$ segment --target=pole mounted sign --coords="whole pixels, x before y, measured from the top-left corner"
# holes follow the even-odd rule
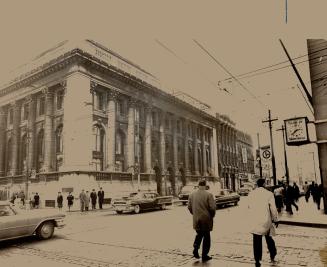
[[[284,120],[284,121],[286,132],[286,141],[287,145],[293,146],[297,146],[310,143],[310,141],[308,135],[308,129],[307,125],[308,121],[307,117],[297,117],[299,118],[295,118]]]

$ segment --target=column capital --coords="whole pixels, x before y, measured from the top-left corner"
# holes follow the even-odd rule
[[[52,97],[53,95],[53,90],[50,90],[49,87],[44,87],[42,90],[42,94],[46,97]]]
[[[90,93],[93,94],[95,93],[96,87],[99,85],[94,81],[90,81]]]
[[[143,104],[146,114],[147,113],[153,112],[151,111],[155,109],[154,108],[153,105],[146,103]]]
[[[63,90],[64,94],[66,94],[67,86],[67,82],[68,81],[64,80],[59,83],[62,90]]]
[[[111,100],[116,101],[119,97],[121,95],[120,92],[111,89],[108,93],[107,96],[108,94],[108,100]]]
[[[128,105],[131,107],[135,107],[141,102],[137,99],[132,97],[129,97],[128,100]]]

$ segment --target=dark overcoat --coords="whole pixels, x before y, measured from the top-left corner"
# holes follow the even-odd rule
[[[216,206],[215,201],[213,195],[209,192],[205,190],[205,187],[200,187],[198,190],[190,194],[188,202],[188,208],[190,212],[193,216],[193,226],[194,230],[199,231],[212,231],[213,225],[213,219],[215,215],[216,211]]]

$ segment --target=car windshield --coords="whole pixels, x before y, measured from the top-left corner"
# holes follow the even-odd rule
[[[4,216],[8,216],[15,215],[16,213],[13,209],[13,208],[8,205],[1,205],[0,208],[0,217]]]

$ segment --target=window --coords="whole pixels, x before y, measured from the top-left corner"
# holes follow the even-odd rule
[[[41,98],[40,96],[39,103],[39,116],[44,115],[45,113],[45,98],[43,95]]]
[[[8,114],[8,124],[11,125],[13,124],[13,109],[11,109],[13,108],[9,109]]]
[[[120,116],[124,116],[125,114],[124,104],[122,100],[118,100],[117,102],[116,109],[117,107],[117,112]]]
[[[125,154],[124,153],[124,137],[122,133],[120,132],[118,132],[116,136],[116,141],[115,146],[116,154],[121,155]]]
[[[104,108],[104,93],[97,91],[95,93],[95,108],[98,110],[102,110],[103,112]]]
[[[97,125],[96,125],[94,126],[93,126],[94,144],[94,151],[99,152],[104,152],[103,146],[104,144],[104,130],[102,129]]]
[[[21,147],[20,164],[20,170],[23,171],[27,169],[27,153],[28,149],[27,134],[23,135],[23,136],[21,140]]]
[[[29,112],[29,105],[30,104],[26,103],[23,105],[22,114],[22,120],[28,120]]]
[[[169,119],[167,116],[165,119],[165,127],[166,129],[170,129],[170,128],[169,125],[170,127],[169,123],[170,125]]]
[[[64,90],[60,90],[58,91],[57,92],[56,102],[57,106],[57,110],[59,110],[63,108],[64,94]]]
[[[157,121],[156,112],[152,112],[152,126],[156,127],[157,125]]]
[[[7,150],[6,157],[6,174],[9,175],[10,175],[12,160],[12,140],[10,137],[9,140],[7,142],[7,147],[6,152]]]
[[[178,119],[177,122],[177,133],[181,133],[181,123]]]
[[[44,146],[44,133],[43,129],[41,130],[40,130],[37,136],[37,165],[36,168],[38,173],[42,168],[43,166]]]

